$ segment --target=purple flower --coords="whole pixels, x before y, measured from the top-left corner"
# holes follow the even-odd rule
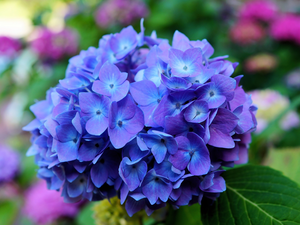
[[[14,57],[21,48],[21,44],[18,40],[8,37],[4,36],[0,36],[0,56],[2,56],[10,58]]]
[[[166,178],[160,175],[156,174],[155,170],[150,170],[147,174],[142,184],[142,190],[143,194],[147,197],[151,205],[155,204],[158,200],[161,200],[162,202],[166,202],[172,190],[172,185],[170,181]]]
[[[139,134],[142,139],[151,150],[152,153],[157,163],[161,163],[165,158],[165,157],[168,151],[169,154],[174,154],[176,153],[178,148],[177,143],[173,136],[165,133],[153,130],[152,132],[148,132],[148,134]]]
[[[107,61],[101,68],[99,72],[99,80],[95,81],[93,85],[93,91],[100,94],[110,97],[111,101],[119,101],[124,98],[127,94],[129,89],[129,83],[126,79],[127,77],[127,73],[123,73],[119,71],[119,70],[115,65],[111,64]]]
[[[108,131],[110,138],[111,142],[116,149],[121,148],[133,138],[143,129],[144,125],[144,117],[141,109],[136,106],[132,98],[129,95],[119,102],[112,102],[109,113],[109,124]]]
[[[105,28],[114,24],[115,23],[119,23],[123,25],[127,25],[133,22],[134,20],[142,18],[147,16],[148,12],[147,6],[144,2],[137,0],[107,0],[102,3],[99,7],[96,12],[95,19],[98,25]]]
[[[240,163],[246,163],[248,159],[248,149],[251,138],[250,134],[256,127],[255,113],[257,109],[252,103],[251,96],[247,95],[239,84],[242,76],[231,78],[237,64],[226,60],[227,56],[212,58],[214,50],[207,40],[191,41],[183,34],[176,30],[171,47],[166,40],[157,38],[155,31],[149,37],[145,36],[142,19],[140,34],[130,26],[123,29],[120,33],[103,36],[97,48],[92,47],[71,58],[65,77],[57,87],[50,89],[47,93],[46,100],[40,101],[29,108],[37,118],[23,129],[32,132],[32,145],[26,155],[34,155],[38,166],[38,177],[47,181],[48,189],[60,190],[66,202],[74,202],[82,200],[97,201],[118,195],[130,216],[142,209],[149,215],[168,203],[177,208],[184,205],[201,204],[203,198],[216,199],[225,189],[225,182],[221,175],[224,167],[230,167]]]
[[[82,116],[85,116],[87,121],[86,122],[86,129],[89,134],[94,135],[100,135],[107,129],[108,125],[108,114],[110,103],[110,101],[108,97],[104,96],[104,95],[100,97],[96,94],[90,93],[85,93],[85,92],[79,94],[79,100]]]
[[[186,168],[194,175],[202,175],[207,174],[210,168],[210,159],[208,150],[202,138],[194,133],[187,133],[187,137],[181,136],[177,137],[176,140],[178,144],[178,152],[177,152],[169,157],[169,161],[173,164],[174,167],[180,170],[184,170]]]
[[[61,218],[65,217],[74,218],[77,214],[80,204],[71,204],[65,203],[61,197],[61,193],[53,190],[47,190],[46,183],[42,181],[35,184],[27,190],[25,198],[25,203],[23,209],[23,213],[35,223],[40,225],[52,223]],[[47,207],[40,207],[43,205],[47,205]]]
[[[40,28],[36,30],[36,37],[31,43],[31,47],[42,59],[49,60],[58,60],[65,56],[69,56],[74,54],[77,52],[78,40],[77,34],[72,30],[67,28],[57,33],[53,32],[46,28]]]
[[[181,51],[176,49],[171,49],[169,55],[170,60],[169,64],[171,68],[171,70],[172,76],[181,77],[193,77],[197,75],[201,69],[202,57],[202,53],[200,48],[195,48],[193,49],[189,49],[184,52]]]
[[[20,167],[20,163],[19,154],[8,147],[3,145],[0,145],[0,172],[1,170],[0,177],[0,183],[7,182],[13,180],[16,175],[18,174]]]

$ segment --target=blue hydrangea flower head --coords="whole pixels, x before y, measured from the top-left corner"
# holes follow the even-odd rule
[[[100,39],[98,47],[91,47],[70,59],[65,78],[58,85],[47,92],[46,99],[36,103],[30,108],[36,118],[23,129],[32,133],[32,145],[26,154],[35,156],[35,162],[39,166],[38,177],[47,181],[49,189],[61,190],[65,201],[74,202],[84,199],[91,201],[98,201],[118,196],[130,216],[141,210],[145,210],[148,215],[170,203],[175,208],[186,205],[201,204],[203,198],[216,199],[226,188],[226,183],[222,176],[225,167],[247,162],[247,153],[251,138],[250,133],[256,129],[255,113],[257,109],[252,103],[251,97],[245,93],[240,84],[241,76],[231,77],[238,64],[226,60],[227,56],[211,58],[215,51],[206,39],[191,41],[183,34],[176,30],[171,46],[167,40],[158,38],[155,31],[149,36],[145,35],[145,30],[141,21],[141,33],[136,32],[130,25],[119,33],[106,35]]]

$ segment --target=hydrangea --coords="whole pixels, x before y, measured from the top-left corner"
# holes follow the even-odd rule
[[[14,177],[18,174],[20,167],[20,161],[19,154],[15,151],[10,148],[10,147],[2,145],[0,145],[0,184],[4,182],[8,182],[14,179]]]
[[[258,20],[261,21],[268,22],[276,18],[278,11],[277,5],[272,1],[268,0],[250,0],[243,4],[241,8],[239,10],[239,17],[242,19]]]
[[[21,44],[18,40],[8,37],[4,36],[0,36],[0,56],[5,56],[9,58],[14,57],[16,54],[21,48]]]
[[[280,41],[291,41],[296,43],[300,45],[300,39],[299,35],[300,29],[300,16],[296,14],[285,14],[277,18],[274,22],[272,22],[270,29],[270,33],[273,38]]]
[[[38,54],[41,59],[46,60],[58,60],[66,56],[74,55],[77,51],[78,45],[78,37],[76,32],[68,28],[64,28],[64,29],[58,32],[54,32],[49,29],[44,27],[41,27],[36,30],[34,39],[32,40],[31,45],[32,50]]]
[[[143,1],[139,0],[105,0],[99,7],[96,12],[95,17],[96,23],[101,27],[106,28],[116,23],[123,25],[127,25],[131,24],[134,20],[140,19],[147,16],[148,14],[148,10],[147,6]]]
[[[227,56],[211,58],[215,50],[206,39],[191,41],[183,34],[176,30],[171,46],[167,40],[157,38],[155,31],[149,36],[144,36],[144,28],[141,22],[141,32],[137,33],[131,26],[124,28],[120,33],[105,35],[99,42],[99,48],[91,47],[70,59],[65,78],[58,85],[47,92],[46,100],[40,101],[30,107],[36,118],[23,129],[32,132],[32,145],[27,154],[35,156],[35,161],[39,166],[38,177],[46,180],[49,189],[61,190],[65,201],[74,202],[84,199],[95,201],[118,196],[130,216],[143,209],[149,214],[169,203],[176,208],[201,202],[203,197],[213,199],[226,189],[225,181],[221,175],[225,167],[247,162],[249,144],[251,140],[250,134],[256,127],[255,113],[257,108],[252,105],[251,97],[245,93],[239,83],[242,76],[231,77],[238,64],[226,60]]]
[[[71,204],[65,203],[61,197],[61,193],[56,191],[51,191],[47,190],[47,186],[45,181],[39,181],[31,186],[26,192],[25,195],[24,205],[22,210],[24,214],[36,224],[41,225],[47,224],[51,224],[57,220],[61,218],[66,217],[72,218],[76,216],[79,209],[80,204],[76,203],[77,204]]]
[[[278,92],[274,90],[268,89],[263,90],[255,90],[247,93],[251,95],[254,103],[259,109],[256,116],[258,123],[256,133],[260,133],[267,127],[269,123],[282,113],[290,104],[289,99],[285,96],[282,95]],[[286,130],[299,126],[300,122],[299,117],[295,111],[290,111],[284,116],[280,122],[281,129]]]
[[[239,21],[231,27],[230,32],[230,36],[233,41],[241,45],[247,45],[259,42],[260,41],[265,37],[265,32],[263,27],[258,23],[254,21],[248,20],[243,20]]]

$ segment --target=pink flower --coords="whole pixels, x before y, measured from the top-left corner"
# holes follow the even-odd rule
[[[53,222],[59,218],[64,217],[75,217],[78,211],[79,204],[65,203],[61,197],[61,193],[57,191],[53,190],[48,190],[45,181],[40,181],[31,187],[30,187],[25,196],[25,203],[23,209],[23,213],[35,223],[38,224],[48,224]]]
[[[300,44],[300,16],[293,14],[285,14],[271,24],[270,32],[272,37],[277,40],[284,41],[293,41],[299,44]]]
[[[6,56],[10,58],[15,56],[17,52],[21,49],[21,44],[18,40],[8,37],[4,36],[0,36],[0,55]]]
[[[277,6],[274,2],[266,0],[252,0],[254,1],[249,1],[247,2],[243,5],[242,6],[239,11],[239,15],[240,19],[260,20],[261,21],[268,22],[272,20],[276,17],[277,11],[278,11]]]
[[[78,42],[78,38],[76,33],[72,30],[67,28],[57,33],[53,32],[46,28],[39,28],[37,31],[37,38],[33,40],[31,44],[31,48],[42,58],[45,59],[58,60],[65,56],[68,56],[73,55],[77,52]]]
[[[98,25],[105,28],[108,27],[113,24],[118,23],[123,25],[127,25],[131,23],[133,21],[147,16],[148,15],[148,11],[147,7],[145,3],[139,0],[108,0],[101,4],[100,6],[97,10],[96,12],[95,19]]]
[[[254,43],[259,41],[264,38],[265,34],[264,29],[257,23],[253,21],[249,20],[242,20],[237,23],[231,28],[230,33],[231,39],[235,42],[242,45],[246,45]]]

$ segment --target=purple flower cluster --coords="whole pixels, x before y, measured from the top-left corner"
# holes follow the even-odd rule
[[[7,146],[1,145],[0,146],[0,184],[6,182],[12,181],[19,171],[20,167],[20,163],[19,154]]]
[[[74,55],[77,51],[78,43],[78,37],[76,32],[68,28],[63,29],[59,32],[54,32],[48,29],[43,27],[36,30],[36,37],[31,43],[31,47],[42,59],[47,60],[58,60],[66,56]]]
[[[47,186],[45,181],[39,181],[31,186],[25,193],[24,205],[22,210],[24,215],[27,217],[37,225],[45,225],[54,223],[57,220],[64,217],[67,218],[74,218],[77,214],[79,210],[80,203],[74,204],[69,204],[65,203],[61,197],[61,193],[56,191],[51,191],[47,190]]]
[[[0,36],[0,56],[4,56],[9,58],[13,58],[21,48],[21,43],[17,40],[10,37],[2,36]]]
[[[143,2],[145,1],[137,0],[106,0],[100,5],[95,14],[95,18],[96,22],[100,27],[105,28],[106,28],[116,23],[123,25],[128,25],[132,23],[132,22],[145,17],[148,15],[148,10],[147,5]]]
[[[255,108],[249,95],[245,93],[239,83],[242,76],[231,77],[237,65],[226,60],[226,56],[210,58],[215,51],[207,40],[190,41],[185,35],[176,30],[171,47],[167,40],[157,38],[155,31],[149,36],[145,36],[143,25],[139,34],[130,25],[119,33],[106,35],[99,41],[99,48],[91,47],[71,59],[64,78],[58,86],[49,90],[46,99],[31,106],[31,110],[37,118],[23,129],[32,132],[33,136],[28,155],[35,155],[36,162],[39,166],[38,176],[46,180],[50,189],[62,189],[62,194],[67,202],[74,202],[82,199],[99,200],[118,195],[130,216],[144,208],[148,214],[163,206],[168,202],[175,207],[197,203],[201,203],[203,197],[214,199],[226,189],[225,180],[220,176],[223,171],[223,166],[232,166],[236,163],[247,163],[247,149],[251,140],[250,133],[256,128]]]

